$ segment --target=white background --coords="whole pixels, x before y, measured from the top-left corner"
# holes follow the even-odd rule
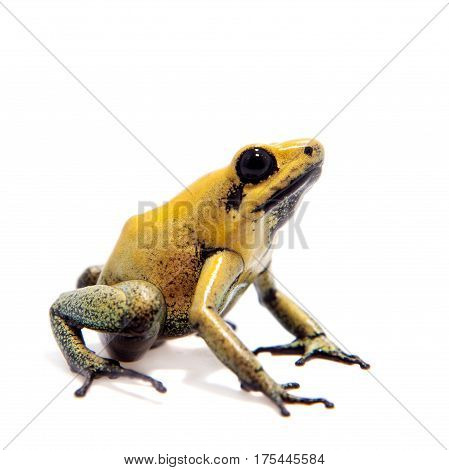
[[[325,453],[325,468],[443,468],[448,452],[383,389],[389,389],[446,447],[449,443],[448,380],[449,152],[448,133],[449,99],[449,7],[319,136],[327,151],[323,176],[306,198],[310,203],[301,225],[310,249],[302,249],[298,239],[274,253],[274,273],[350,351],[372,363],[372,375],[357,368],[316,360],[301,369],[294,366],[295,357],[260,356],[265,368],[279,381],[299,380],[303,396],[322,395],[336,402],[336,408],[289,406],[292,416],[285,420],[263,396],[241,392],[235,376],[222,366],[198,337],[177,340],[149,353],[133,367],[163,380],[169,392],[162,396],[141,382],[98,380],[84,399],[73,398],[81,379],[73,377],[51,335],[47,309],[60,292],[70,290],[85,266],[106,261],[125,219],[138,211],[138,200],[166,201],[182,188],[0,5],[0,59],[1,349],[1,443],[3,447],[60,392],[44,411],[0,454],[8,469],[41,465],[47,468],[124,468],[124,455],[216,455],[250,457],[257,453]],[[441,1],[267,1],[20,1],[4,0],[21,21],[185,183],[228,163],[239,147],[252,142],[270,142],[314,135],[444,5]],[[238,323],[238,335],[250,347],[286,342],[291,338],[259,304],[251,288],[228,317]],[[96,333],[87,334],[90,347],[100,348]]]

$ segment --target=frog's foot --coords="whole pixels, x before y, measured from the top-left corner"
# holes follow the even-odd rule
[[[327,408],[333,408],[334,404],[326,399],[324,398],[314,398],[298,397],[287,392],[287,390],[299,388],[299,384],[295,382],[288,382],[290,383],[281,384],[272,390],[270,392],[268,396],[278,407],[283,416],[290,416],[290,413],[285,406],[285,404],[299,404],[310,405],[318,403],[322,403]],[[261,391],[260,387],[256,384],[253,384],[241,381],[241,388],[246,391]]]
[[[141,379],[148,382],[160,393],[165,393],[166,389],[163,383],[149,376],[131,369],[123,368],[118,361],[100,358],[98,357],[99,361],[90,367],[80,370],[80,374],[84,376],[85,380],[83,384],[79,389],[74,392],[77,397],[84,397],[91,385],[94,379],[97,379],[101,377],[109,377],[111,380],[119,377],[129,377]]]
[[[367,369],[371,366],[358,356],[345,353],[328,339],[323,333],[302,339],[297,339],[290,343],[278,346],[264,347],[260,347],[255,350],[253,354],[258,354],[264,352],[268,352],[274,355],[303,355],[294,363],[300,367],[310,360],[316,358],[326,359],[351,365],[357,364],[363,369]]]
[[[312,398],[300,397],[296,396],[284,391],[284,392],[280,394],[278,399],[274,400],[278,406],[280,411],[283,416],[290,416],[290,413],[287,409],[284,404],[297,404],[310,405],[318,403],[322,403],[327,408],[334,408],[334,404],[328,400],[323,398]]]

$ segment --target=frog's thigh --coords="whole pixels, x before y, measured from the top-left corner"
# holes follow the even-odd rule
[[[166,308],[164,299],[158,288],[152,284],[144,281],[127,281],[111,286],[99,285],[82,288],[61,295],[52,306],[50,312],[52,327],[58,344],[72,368],[80,370],[96,356],[85,347],[81,332],[82,327],[116,335],[112,338],[112,345],[116,338],[122,337],[139,339],[139,345],[148,348],[150,342],[155,340],[165,317]]]

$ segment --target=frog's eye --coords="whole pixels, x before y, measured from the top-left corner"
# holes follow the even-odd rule
[[[237,162],[236,170],[242,182],[247,183],[257,183],[269,177],[277,169],[276,158],[263,148],[254,147],[243,151]]]

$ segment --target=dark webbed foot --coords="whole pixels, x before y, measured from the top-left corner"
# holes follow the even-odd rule
[[[274,355],[303,355],[294,363],[300,367],[310,360],[316,358],[321,358],[343,363],[350,365],[357,364],[363,369],[367,369],[371,366],[358,356],[345,353],[328,339],[324,334],[320,334],[314,336],[302,339],[297,339],[290,343],[278,346],[260,347],[255,350],[253,354],[258,354],[264,352],[268,352]]]
[[[290,383],[281,384],[271,391],[269,397],[278,407],[283,416],[290,416],[290,413],[285,406],[285,403],[290,404],[299,404],[310,405],[318,403],[322,403],[327,408],[333,408],[334,404],[326,399],[322,398],[312,398],[300,397],[290,394],[285,390],[297,389],[301,386],[295,382],[288,382]],[[249,392],[254,391],[261,391],[259,386],[256,384],[250,384],[245,382],[241,382],[241,388],[244,390]]]
[[[84,397],[86,394],[92,383],[94,379],[94,374],[89,372],[85,376],[85,380],[82,386],[74,392],[75,396],[80,397]]]
[[[80,374],[84,376],[85,380],[83,384],[79,389],[74,392],[77,397],[82,397],[86,394],[94,379],[97,379],[101,377],[108,377],[111,379],[115,379],[119,377],[128,377],[141,379],[150,383],[158,392],[163,393],[167,391],[163,383],[149,376],[131,369],[123,368],[117,361],[104,359],[102,364],[93,366],[80,371]]]
[[[290,413],[285,406],[284,403],[291,404],[297,404],[310,405],[314,404],[321,403],[327,408],[334,408],[334,404],[326,399],[322,398],[310,398],[300,397],[284,392],[281,396],[282,402],[278,404],[280,411],[283,416],[290,416]]]
[[[361,359],[359,356],[345,353],[340,350],[333,350],[329,351],[318,348],[306,354],[295,362],[295,366],[303,366],[307,362],[312,359],[316,358],[320,358],[334,361],[339,362],[350,365],[358,364],[361,369],[369,369],[370,365]]]

